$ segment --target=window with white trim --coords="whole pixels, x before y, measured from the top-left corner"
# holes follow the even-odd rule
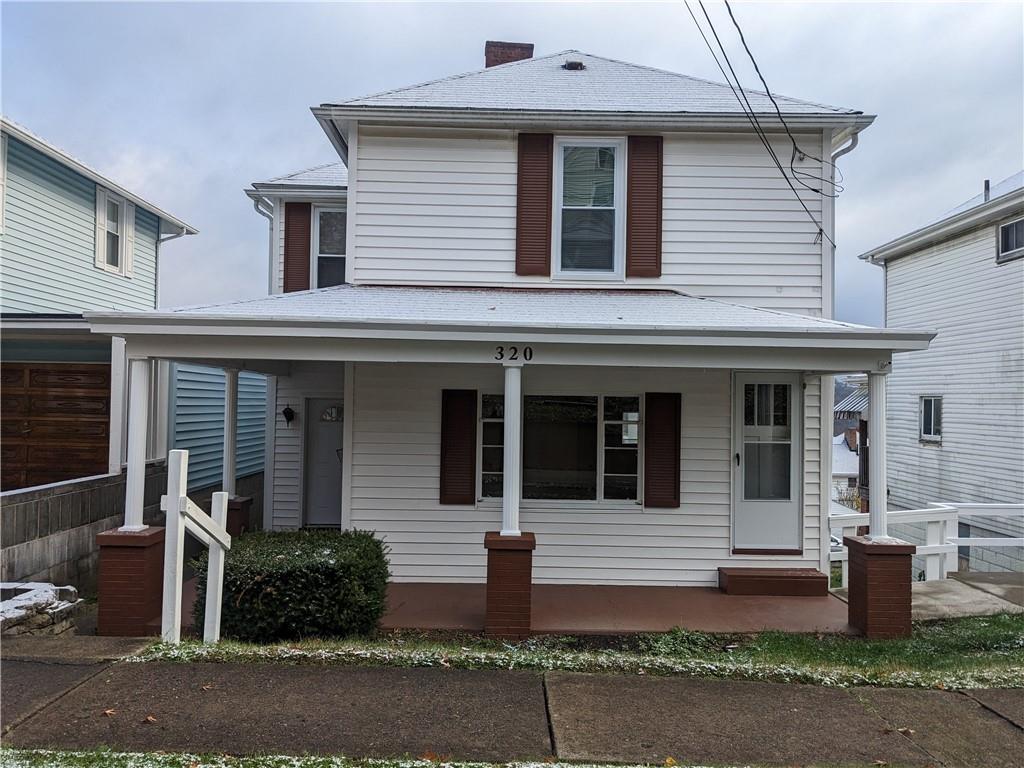
[[[587,139],[566,137],[555,139],[553,193],[552,250],[555,276],[576,279],[620,279],[624,278],[625,241],[625,139]]]
[[[98,186],[96,190],[95,266],[102,270],[131,278],[134,250],[135,206],[123,198]]]
[[[523,399],[523,456],[522,495],[523,499],[578,501],[636,501],[640,498],[641,436],[641,399],[640,395],[614,396],[580,396],[526,395]],[[481,396],[481,498],[500,498],[503,494],[503,395],[486,395]]]
[[[920,440],[928,442],[941,442],[942,434],[942,396],[921,396],[920,401],[919,415],[920,423]]]
[[[1024,257],[1024,218],[1001,225],[999,228],[997,262],[1009,261],[1017,258]]]
[[[346,212],[344,208],[314,207],[311,255],[312,259],[311,270],[315,288],[323,288],[342,284],[346,282]]]

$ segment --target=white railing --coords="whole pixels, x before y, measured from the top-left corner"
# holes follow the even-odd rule
[[[930,503],[927,508],[912,510],[891,510],[887,512],[887,524],[890,530],[893,525],[920,523],[926,524],[926,544],[916,546],[916,554],[925,560],[924,576],[927,581],[946,578],[948,573],[958,571],[958,547],[1024,547],[1024,537],[1006,537],[988,538],[959,536],[960,516],[1021,518],[1020,528],[1024,532],[1024,504],[978,504],[958,503]],[[841,529],[843,537],[855,535],[858,527],[869,525],[869,515],[852,511],[848,513],[830,514],[828,518],[830,530]],[[830,551],[830,562],[840,562],[842,570],[842,587],[848,586],[848,554],[846,546]]]
[[[187,497],[188,450],[171,450],[168,455],[168,475],[167,494],[161,497],[160,506],[166,514],[164,571],[161,635],[164,642],[180,643],[181,608],[184,548],[184,535],[186,530],[209,548],[203,642],[214,643],[219,641],[225,552],[231,547],[231,539],[226,531],[228,492],[217,492],[212,495],[211,516],[207,514]]]

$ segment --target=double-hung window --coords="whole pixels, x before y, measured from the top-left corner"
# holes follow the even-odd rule
[[[311,254],[312,258],[311,271],[316,283],[311,287],[322,288],[346,283],[345,273],[346,235],[346,213],[344,208],[335,208],[313,207],[313,225]]]
[[[625,243],[625,139],[590,139],[564,137],[555,139],[552,244],[556,277],[575,279],[624,279]]]
[[[555,395],[528,395],[523,398],[522,498],[530,500],[593,501],[603,500],[637,501],[640,497],[641,396]],[[503,494],[503,396],[484,394],[481,399],[481,497],[500,498]]]
[[[920,427],[920,440],[927,442],[941,442],[942,436],[942,396],[921,396],[920,401],[919,413]]]
[[[1024,219],[1020,219],[998,226],[998,243],[997,262],[1009,261],[1017,258],[1024,257]]]
[[[96,191],[95,230],[95,266],[105,271],[129,277],[132,275],[135,226],[135,206],[123,198],[98,186]]]

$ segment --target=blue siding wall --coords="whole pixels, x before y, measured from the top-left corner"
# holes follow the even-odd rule
[[[189,450],[189,489],[221,484],[222,475],[224,392],[224,375],[221,369],[178,363],[173,366],[172,381],[171,447]],[[266,377],[243,371],[239,376],[238,429],[236,458],[237,476],[242,476],[263,470],[265,441]]]
[[[94,263],[96,184],[9,135],[7,150],[7,171],[4,207],[4,230],[1,236],[3,283],[0,293],[0,311],[34,313],[79,313],[83,311],[104,309],[133,310],[151,309],[155,307],[157,216],[136,207],[136,232],[132,278],[116,275],[97,268]]]

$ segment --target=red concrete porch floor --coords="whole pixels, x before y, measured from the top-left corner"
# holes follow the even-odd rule
[[[804,633],[816,632],[837,633],[851,632],[847,619],[847,604],[832,595],[824,597],[728,596],[716,588],[534,584],[533,590],[532,628],[539,633],[580,634],[607,634],[666,631],[676,626],[692,630],[743,633],[770,629]],[[484,623],[485,584],[410,583],[392,582],[388,589],[387,611],[381,622],[383,629],[413,628],[481,631]]]

